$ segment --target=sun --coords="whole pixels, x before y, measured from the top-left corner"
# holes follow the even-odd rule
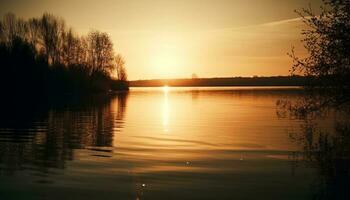
[[[162,89],[164,93],[168,93],[169,89],[169,86],[166,85],[162,87]]]
[[[186,69],[187,55],[185,51],[186,48],[184,39],[177,35],[165,32],[166,33],[160,33],[155,39],[150,47],[150,52],[152,52],[148,59],[150,65],[150,69],[154,74],[160,78],[173,78],[182,74]]]

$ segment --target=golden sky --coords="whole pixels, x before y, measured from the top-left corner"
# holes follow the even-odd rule
[[[291,60],[287,55],[292,45],[296,46],[298,54],[304,54],[300,42],[300,32],[303,27],[293,10],[307,7],[310,3],[315,10],[321,5],[321,0],[177,0],[45,0],[0,0],[0,14],[3,15],[8,12],[12,12],[23,18],[38,17],[45,11],[63,17],[69,25],[78,33],[84,34],[93,29],[108,32],[113,40],[116,51],[125,57],[129,80],[160,78],[190,78],[192,73],[196,73],[199,77],[212,77],[287,75],[291,66]]]

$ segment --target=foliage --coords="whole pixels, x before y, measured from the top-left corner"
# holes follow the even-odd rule
[[[319,175],[319,179],[316,185],[316,193],[313,198],[316,199],[349,199],[350,194],[348,189],[350,185],[349,179],[350,171],[350,123],[349,119],[350,87],[350,0],[324,0],[324,4],[319,15],[315,15],[311,8],[305,9],[296,12],[301,16],[304,23],[308,28],[301,33],[305,37],[302,41],[308,53],[307,57],[303,58],[296,57],[293,49],[290,55],[293,58],[294,64],[291,70],[293,74],[303,73],[307,78],[307,83],[305,87],[304,96],[296,102],[284,101],[278,101],[279,111],[286,111],[293,117],[304,120],[304,124],[300,132],[292,133],[290,138],[300,144],[303,149],[302,154],[303,161],[318,169]],[[335,125],[329,130],[320,124],[323,115],[329,116]]]
[[[302,31],[304,46],[308,52],[307,58],[300,58],[296,56],[293,49],[290,55],[293,58],[294,64],[291,70],[293,74],[302,73],[309,78],[307,87],[313,95],[319,95],[323,97],[322,102],[317,102],[309,101],[307,107],[314,110],[329,106],[335,106],[339,107],[348,103],[350,99],[350,0],[324,0],[324,5],[321,9],[320,15],[315,15],[311,8],[305,9],[296,12],[301,16],[303,22],[308,28]]]

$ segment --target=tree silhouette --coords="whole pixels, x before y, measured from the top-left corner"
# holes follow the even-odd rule
[[[98,31],[93,31],[88,34],[88,42],[89,42],[88,46],[89,58],[90,56],[89,64],[91,68],[91,73],[97,72],[108,73],[112,72],[113,71],[115,66],[114,66],[113,62],[114,58],[113,45],[110,38],[107,33],[103,33]]]
[[[303,23],[309,27],[301,32],[304,37],[303,42],[308,54],[305,58],[299,58],[292,49],[290,55],[295,63],[290,71],[294,74],[303,73],[307,78],[307,82],[304,95],[297,102],[283,101],[278,101],[278,106],[284,111],[290,111],[290,117],[296,118],[304,120],[301,131],[291,134],[291,139],[301,145],[303,151],[301,155],[303,160],[311,166],[316,168],[319,174],[316,186],[316,193],[312,199],[349,199],[350,194],[348,189],[350,185],[349,178],[350,154],[350,123],[349,119],[350,83],[350,0],[324,0],[324,5],[321,9],[321,15],[315,15],[311,8],[301,10],[296,12],[301,16]],[[318,120],[324,116],[330,116],[334,125],[329,131],[317,125]]]
[[[62,37],[64,33],[65,29],[65,24],[63,20],[56,17],[50,14],[46,13],[41,17],[40,24],[41,44],[46,55],[48,64],[58,64],[60,61],[61,48],[60,48],[62,41]]]
[[[66,27],[64,20],[49,13],[45,13],[39,18],[34,18],[26,20],[17,17],[12,13],[7,13],[0,22],[0,51],[1,75],[0,88],[11,93],[10,97],[18,91],[30,93],[36,91],[37,93],[49,94],[101,92],[106,92],[112,90],[124,90],[128,88],[126,71],[124,65],[125,62],[119,63],[115,62],[115,57],[112,41],[107,33],[96,31],[92,31],[86,36],[80,36],[74,33],[72,29]],[[117,67],[122,78],[114,81],[112,76]]]
[[[293,58],[294,64],[291,70],[293,74],[298,73],[302,73],[309,78],[307,89],[309,89],[313,96],[318,94],[322,94],[322,101],[315,102],[309,99],[307,108],[311,110],[316,110],[322,107],[333,106],[341,106],[349,103],[350,99],[350,0],[324,0],[325,6],[321,7],[321,15],[315,15],[311,8],[301,10],[296,12],[301,16],[303,22],[308,28],[302,31],[304,46],[308,52],[308,56],[304,58],[300,58],[292,51],[289,55]]]
[[[127,79],[127,75],[125,67],[125,62],[121,55],[119,53],[115,58],[116,65],[117,79],[121,81],[126,81]]]

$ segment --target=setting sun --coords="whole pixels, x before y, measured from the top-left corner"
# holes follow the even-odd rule
[[[151,49],[152,54],[149,59],[151,69],[155,75],[156,73],[158,77],[168,78],[184,76],[183,72],[187,70],[183,67],[186,65],[186,55],[184,54],[185,50],[185,41],[179,39],[175,37],[171,37],[168,32],[169,36],[161,36],[156,38],[153,43]],[[167,34],[163,33],[162,35]]]
[[[168,93],[169,89],[169,86],[166,85],[162,87],[162,89],[164,93]]]

